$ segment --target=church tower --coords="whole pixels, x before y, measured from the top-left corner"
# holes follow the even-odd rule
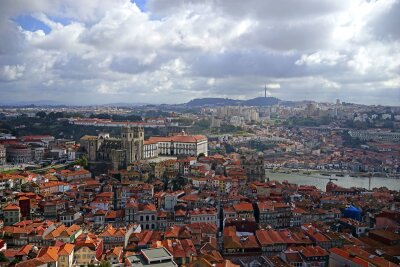
[[[126,152],[126,160],[127,165],[134,161],[143,159],[143,153],[144,135],[144,131],[143,127],[134,127],[128,126],[122,128],[121,136],[122,142],[122,147]]]

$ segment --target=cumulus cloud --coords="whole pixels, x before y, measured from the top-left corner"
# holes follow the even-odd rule
[[[295,62],[296,65],[324,65],[333,66],[337,64],[340,61],[344,60],[346,57],[345,55],[341,55],[339,52],[335,51],[332,52],[328,51],[319,51],[308,55],[306,54],[302,55],[300,59]]]
[[[178,0],[172,4],[163,0],[149,0],[140,9],[133,1],[125,0],[42,0],[34,1],[17,0],[4,2],[0,11],[0,38],[8,42],[0,42],[0,83],[3,101],[52,99],[72,104],[90,104],[112,102],[128,102],[171,103],[184,102],[196,97],[213,97],[250,98],[262,95],[264,84],[268,83],[271,95],[289,100],[294,100],[306,98],[325,101],[340,98],[344,101],[387,104],[398,104],[399,98],[400,44],[398,26],[400,0],[356,1],[304,0],[277,1],[273,0],[230,1],[216,0]]]
[[[18,79],[22,77],[25,69],[25,66],[23,65],[14,65],[12,66],[8,65],[4,65],[0,73],[0,79],[4,80],[5,81],[13,81]]]
[[[281,88],[280,84],[278,83],[267,83],[265,86],[269,89],[277,89]]]

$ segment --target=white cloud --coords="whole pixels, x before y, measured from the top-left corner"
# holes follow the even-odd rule
[[[25,70],[25,66],[23,65],[6,65],[1,69],[0,76],[0,80],[11,81],[13,81],[22,78]]]
[[[216,79],[214,78],[210,78],[207,80],[207,84],[210,86],[214,86],[216,82]]]
[[[397,30],[399,0],[366,1],[328,0],[291,0],[287,2],[271,0],[232,1],[182,0],[175,1],[173,5],[163,0],[149,0],[147,6],[148,12],[143,12],[130,0],[87,0],[83,1],[67,0],[47,0],[29,1],[17,0],[4,2],[0,11],[0,38],[8,42],[0,42],[0,84],[4,101],[42,98],[58,100],[69,99],[79,104],[114,101],[153,102],[184,102],[194,97],[221,96],[249,98],[259,96],[264,89],[259,86],[268,80],[268,87],[281,89],[271,91],[271,95],[288,99],[308,98],[326,100],[335,94],[341,96],[342,100],[355,99],[359,92],[358,88],[364,88],[365,101],[387,104],[386,90],[399,90],[400,46]],[[16,19],[19,15],[29,15],[51,28],[48,33],[41,29],[30,31],[22,28]]]
[[[98,92],[101,94],[113,94],[117,93],[115,89],[113,89],[110,85],[102,83],[98,86]]]
[[[325,65],[332,66],[337,65],[339,61],[343,61],[346,57],[347,56],[343,55],[336,51],[320,51],[315,53],[309,54],[303,54],[300,59],[295,62],[296,65]]]
[[[277,89],[281,88],[280,84],[278,83],[267,83],[266,85],[267,89]]]
[[[398,78],[394,78],[383,82],[383,85],[386,87],[399,89],[400,87],[400,77],[396,77]]]

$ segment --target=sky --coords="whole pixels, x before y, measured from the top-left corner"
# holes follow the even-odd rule
[[[143,103],[184,103],[194,98],[215,97],[247,99],[264,95],[264,85],[267,84],[269,95],[285,100],[309,100],[334,102],[338,97],[341,101],[367,104],[400,105],[400,0],[228,0],[83,0],[1,0],[0,8],[0,103],[47,100],[68,104]]]

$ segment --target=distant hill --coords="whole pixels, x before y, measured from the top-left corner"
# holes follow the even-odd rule
[[[186,105],[191,107],[208,106],[235,106],[240,104],[241,100],[236,100],[225,98],[197,98],[199,99],[194,99],[188,102]]]
[[[39,100],[35,101],[19,101],[7,103],[0,103],[0,105],[5,106],[14,106],[18,107],[29,106],[35,105],[33,106],[65,106],[65,103],[49,100]]]
[[[121,102],[117,103],[112,103],[104,104],[100,104],[97,106],[112,107],[132,107],[143,106],[150,105],[147,103],[130,103],[124,102]]]
[[[269,106],[278,104],[281,100],[277,98],[273,97],[258,97],[256,98],[243,101],[242,101],[241,105],[252,106]]]
[[[277,98],[273,97],[258,97],[253,99],[245,100],[237,100],[225,98],[202,98],[194,99],[190,101],[185,105],[191,107],[212,106],[241,106],[239,105],[248,106],[269,106],[277,104],[281,102],[282,101]]]

